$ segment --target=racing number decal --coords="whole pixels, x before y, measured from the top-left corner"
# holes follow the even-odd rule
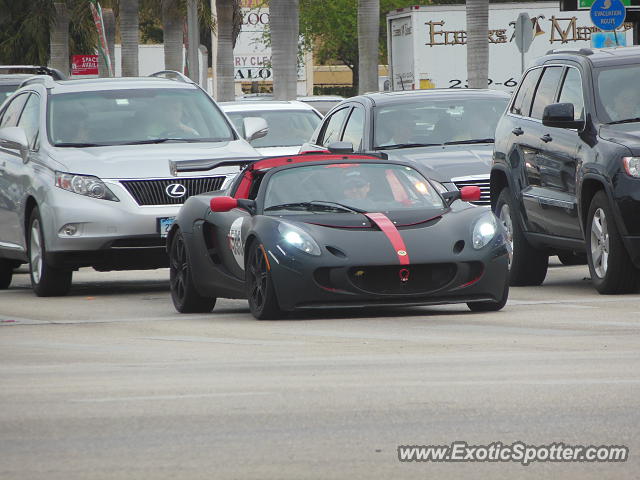
[[[244,243],[242,237],[242,224],[245,217],[236,218],[231,225],[229,233],[227,237],[228,239],[228,246],[233,255],[235,260],[241,269],[244,270]]]

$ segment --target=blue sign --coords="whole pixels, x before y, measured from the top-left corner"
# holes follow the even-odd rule
[[[591,8],[590,13],[591,19],[594,25],[601,30],[606,31],[613,31],[620,27],[624,22],[626,15],[626,10],[624,5],[621,0],[595,0]]]

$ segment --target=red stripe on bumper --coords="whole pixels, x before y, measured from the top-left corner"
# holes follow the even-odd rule
[[[385,215],[381,213],[366,213],[365,215],[378,226],[387,237],[395,250],[401,265],[406,265],[410,264],[410,259],[403,240],[399,232],[393,222]]]

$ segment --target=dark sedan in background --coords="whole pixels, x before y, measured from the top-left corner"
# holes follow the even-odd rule
[[[489,182],[495,127],[510,98],[507,93],[491,90],[459,90],[443,89],[365,94],[345,100],[330,111],[307,144],[303,145],[301,151],[324,149],[331,143],[338,141],[350,142],[356,152],[380,151],[386,153],[390,159],[417,162],[429,172],[429,177],[438,181],[451,190],[465,186],[479,186],[483,194],[477,204],[490,205]]]

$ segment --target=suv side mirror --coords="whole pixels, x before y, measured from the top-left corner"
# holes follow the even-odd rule
[[[0,130],[0,146],[10,149],[18,150],[24,162],[26,160],[29,149],[29,143],[23,128],[19,127],[6,127],[1,129]]]
[[[584,120],[574,120],[574,105],[571,103],[557,103],[548,105],[544,108],[542,120],[542,124],[545,126],[551,127],[581,130],[585,124]]]
[[[261,117],[245,117],[243,120],[245,135],[245,139],[249,142],[256,139],[261,138],[267,135],[269,131],[268,125],[265,119]]]

